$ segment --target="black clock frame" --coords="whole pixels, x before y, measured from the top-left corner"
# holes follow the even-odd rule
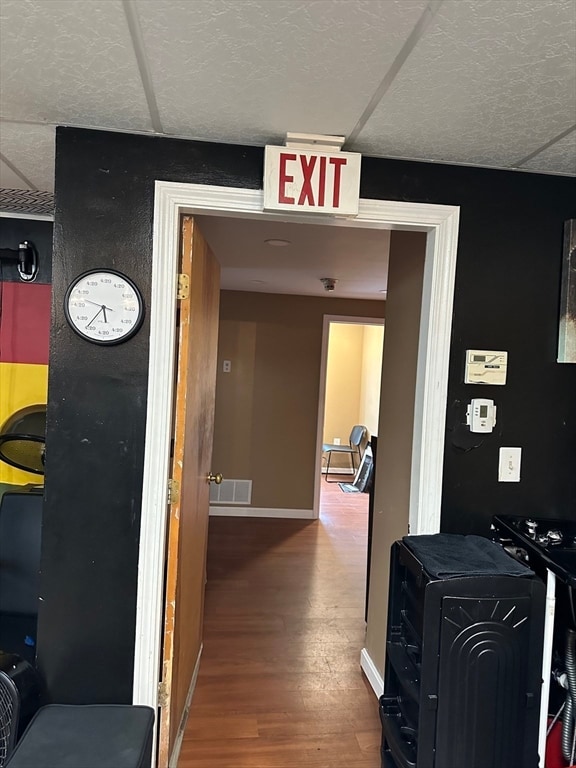
[[[133,281],[123,273],[113,269],[105,268],[96,268],[84,272],[78,275],[70,284],[66,292],[64,300],[64,311],[67,323],[70,327],[78,336],[91,343],[102,346],[112,346],[123,343],[133,337],[140,329],[144,320],[145,314],[145,306],[143,297],[141,291]],[[136,323],[133,326],[125,335],[117,339],[95,339],[81,332],[72,320],[68,306],[70,295],[80,281],[93,274],[100,274],[103,273],[113,275],[127,282],[138,298],[140,310]]]

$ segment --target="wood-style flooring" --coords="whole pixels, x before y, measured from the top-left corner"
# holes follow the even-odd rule
[[[367,494],[344,494],[337,485],[322,482],[321,520],[313,521],[213,517],[210,522],[203,654],[196,688],[177,768],[379,768],[380,728],[377,699],[360,670],[359,661],[365,633],[364,612],[367,533]]]

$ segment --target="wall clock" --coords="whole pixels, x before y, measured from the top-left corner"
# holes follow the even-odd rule
[[[122,273],[112,270],[96,269],[81,274],[71,283],[66,293],[64,304],[66,319],[74,331],[83,338],[96,344],[109,345],[116,344],[127,340],[137,332],[143,320],[144,314],[144,304],[142,296],[136,285]]]

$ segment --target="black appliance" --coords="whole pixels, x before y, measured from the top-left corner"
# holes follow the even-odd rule
[[[538,730],[545,595],[544,583],[528,568],[507,555],[499,545],[481,537],[439,534],[432,536],[408,536],[392,545],[384,692],[379,702],[382,725],[382,767],[392,768],[535,768],[538,764]]]
[[[494,537],[515,556],[525,561],[547,580],[547,604],[542,665],[543,686],[540,725],[540,750],[544,751],[549,730],[548,715],[555,713],[554,719],[561,717],[561,742],[563,755],[569,766],[576,762],[576,615],[575,607],[576,569],[576,520],[539,519],[510,515],[498,515],[493,518]]]
[[[538,561],[554,573],[563,582],[572,587],[576,587],[576,521],[565,521],[546,519],[529,518],[510,515],[498,515],[493,518],[493,528],[499,535],[502,543],[506,545],[506,537],[512,543],[526,552],[525,559],[535,565]]]

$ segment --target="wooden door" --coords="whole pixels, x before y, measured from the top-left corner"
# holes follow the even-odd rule
[[[173,449],[166,572],[164,629],[161,692],[158,768],[167,768],[179,729],[185,716],[188,696],[201,649],[206,563],[206,551],[209,505],[209,487],[208,476],[211,471],[218,333],[219,283],[219,266],[192,216],[183,216],[181,228],[181,273],[189,277],[189,297],[178,300],[178,324],[175,381],[175,403],[173,419]]]

